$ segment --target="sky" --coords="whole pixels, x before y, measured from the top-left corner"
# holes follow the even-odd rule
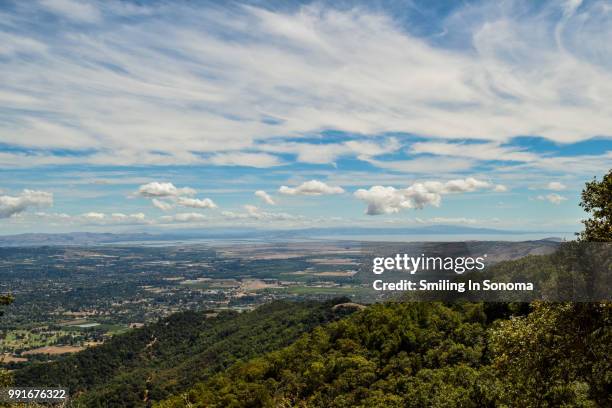
[[[612,8],[609,1],[416,1],[316,2],[92,1],[62,0],[0,1],[0,235],[26,232],[202,230],[221,227],[294,228],[345,226],[406,227],[441,224],[529,231],[578,231],[584,214],[577,203],[584,183],[612,168]]]

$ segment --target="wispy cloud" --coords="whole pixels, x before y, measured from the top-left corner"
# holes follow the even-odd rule
[[[242,220],[247,219],[267,221],[294,221],[303,219],[303,217],[293,215],[281,212],[270,212],[262,210],[259,207],[251,205],[244,205],[243,207],[244,211],[240,212],[230,211],[226,211],[222,212],[222,216],[229,220]]]
[[[420,154],[425,153],[443,156],[461,157],[482,160],[496,160],[526,162],[531,162],[539,159],[538,155],[534,153],[525,151],[525,148],[521,149],[508,147],[502,147],[498,142],[484,143],[469,143],[471,144],[457,143],[427,142],[419,142],[413,144],[410,148],[410,152]]]
[[[36,218],[44,220],[51,223],[58,223],[63,226],[73,225],[76,226],[107,226],[130,225],[151,225],[155,223],[142,212],[129,214],[119,213],[107,213],[95,211],[91,211],[77,215],[71,215],[64,213],[53,213],[39,212],[35,214]]]
[[[93,4],[81,1],[69,0],[40,0],[39,3],[43,8],[53,13],[59,17],[86,23],[91,23],[99,21],[101,17],[101,11]]]
[[[255,7],[212,8],[198,4],[150,5],[139,11],[137,5],[123,6],[117,3],[46,0],[21,5],[11,18],[20,22],[44,12],[79,23],[44,35],[26,25],[8,25],[2,35],[12,37],[0,47],[5,58],[0,65],[0,95],[13,109],[10,120],[2,122],[0,138],[4,143],[34,149],[72,148],[87,152],[77,159],[92,164],[179,164],[207,162],[199,153],[211,153],[208,162],[215,165],[275,166],[281,162],[270,150],[293,150],[300,162],[328,162],[340,155],[371,156],[378,147],[359,141],[322,148],[301,144],[282,146],[256,143],[275,136],[296,137],[331,129],[362,135],[402,132],[437,138],[476,138],[492,141],[463,155],[459,151],[444,152],[444,145],[422,144],[412,147],[418,151],[480,159],[491,154],[505,154],[508,159],[534,160],[530,153],[506,149],[495,143],[517,135],[540,135],[562,143],[608,134],[612,124],[612,108],[605,102],[612,99],[609,46],[598,39],[612,34],[604,2],[590,2],[570,9],[554,1],[525,13],[526,4],[518,1],[500,5],[482,4],[459,9],[445,19],[449,40],[462,39],[448,44],[414,35],[389,13],[368,9],[367,5],[341,10],[321,4],[277,12]],[[137,17],[131,24],[122,18],[128,12]],[[49,152],[31,158],[52,161]],[[95,24],[95,30],[82,30],[82,24]],[[57,156],[55,160],[76,161]]]
[[[280,165],[281,163],[278,157],[265,153],[230,152],[226,153],[220,153],[209,157],[205,162],[215,165],[226,166],[264,167],[271,167]]]
[[[206,220],[206,216],[204,214],[191,212],[189,213],[180,213],[172,215],[160,217],[160,221],[166,223],[187,223],[200,222]]]
[[[546,201],[547,201],[555,205],[559,205],[563,201],[567,200],[567,198],[556,193],[549,193],[551,194],[544,195],[540,195],[536,197],[537,200]]]
[[[297,161],[305,163],[325,164],[335,162],[339,157],[348,156],[354,156],[366,161],[372,157],[397,151],[401,146],[397,138],[388,138],[377,141],[357,140],[352,140],[341,143],[303,143],[289,142],[261,144],[256,147],[264,151],[276,153],[295,154]]]
[[[612,166],[612,42],[601,40],[612,36],[610,7],[604,1],[570,2],[512,0],[503,2],[449,3],[448,11],[410,15],[398,12],[393,4],[364,2],[345,7],[327,1],[271,7],[264,1],[250,7],[239,3],[38,0],[0,3],[0,167],[3,173],[0,213],[3,225],[25,224],[33,215],[31,209],[55,204],[58,213],[43,219],[59,225],[207,225],[305,225],[319,217],[352,216],[373,225],[390,217],[365,217],[359,199],[367,205],[369,214],[392,214],[407,208],[426,207],[423,219],[485,220],[495,216],[494,193],[503,193],[509,220],[535,210],[530,220],[579,219],[579,207],[572,213],[569,205],[544,205],[536,198],[555,204],[572,199],[578,185]],[[459,210],[452,206],[466,197],[444,198],[453,189],[449,181],[471,179],[486,183],[455,187],[457,192],[479,191],[479,201]],[[25,188],[53,193],[51,201],[26,199]],[[243,204],[253,200],[253,190],[262,204],[277,205],[275,213]],[[298,196],[327,195],[324,206]],[[423,183],[434,176],[440,184]],[[358,190],[357,196],[340,193]]]

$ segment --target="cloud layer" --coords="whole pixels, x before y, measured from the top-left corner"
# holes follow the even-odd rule
[[[0,77],[0,103],[13,108],[9,120],[0,121],[0,142],[21,148],[2,154],[1,166],[21,166],[25,155],[31,164],[158,165],[200,164],[266,167],[283,164],[282,154],[292,154],[297,161],[326,164],[346,154],[366,160],[377,154],[393,151],[396,145],[365,140],[359,136],[401,132],[432,138],[490,140],[477,151],[434,142],[412,146],[414,153],[456,156],[455,169],[468,166],[468,159],[485,159],[503,154],[508,160],[535,161],[534,155],[498,144],[516,135],[540,135],[561,143],[610,134],[612,127],[612,64],[610,44],[600,39],[612,36],[609,7],[604,1],[562,3],[548,2],[536,7],[524,1],[475,4],[456,10],[435,24],[445,29],[436,36],[422,36],[393,16],[393,9],[371,9],[366,5],[340,9],[321,3],[275,11],[251,6],[215,7],[186,3],[136,5],[116,2],[77,2],[69,0],[48,0],[23,3],[3,15],[5,24],[0,29]],[[328,128],[356,135],[355,140],[326,145],[290,141],[305,135],[318,135]],[[53,153],[63,149],[79,153],[71,155]],[[288,140],[277,142],[278,135]]]
[[[574,205],[580,184],[612,166],[612,41],[611,9],[607,1],[559,1],[450,2],[443,9],[424,1],[407,6],[398,1],[285,3],[281,8],[268,2],[130,2],[115,0],[39,0],[27,2],[11,0],[0,3],[0,164],[6,193],[0,193],[0,215],[4,232],[19,230],[35,217],[30,209],[53,205],[64,213],[43,216],[56,225],[212,225],[306,223],[321,217],[347,217],[369,224],[406,219],[407,214],[376,218],[363,216],[360,203],[367,205],[367,214],[393,214],[409,208],[429,208],[422,217],[427,220],[490,220],[500,215],[512,228],[520,217],[524,226],[578,222],[581,209]],[[446,195],[483,191],[467,208],[442,204]],[[37,190],[53,191],[54,197],[34,196]],[[30,229],[44,228],[42,218],[37,218]]]

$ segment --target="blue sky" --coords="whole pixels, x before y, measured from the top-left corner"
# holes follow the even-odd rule
[[[236,226],[272,228],[348,225],[397,227],[442,224],[538,231],[577,231],[583,214],[577,203],[584,182],[607,172],[612,166],[612,5],[603,1],[504,2],[408,1],[346,2],[157,2],[42,0],[27,2],[0,1],[0,233],[84,231],[149,231]]]

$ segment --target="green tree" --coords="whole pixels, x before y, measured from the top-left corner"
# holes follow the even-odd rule
[[[585,211],[591,215],[591,218],[581,221],[585,226],[585,230],[578,234],[581,241],[598,242],[612,242],[612,168],[605,174],[600,182],[595,178],[591,181],[586,183],[586,185],[582,192],[580,205]]]
[[[609,329],[612,319],[610,303],[548,303],[538,302],[533,305],[534,310],[528,315],[498,322],[497,327],[491,331],[491,347],[495,357],[493,363],[503,387],[501,400],[511,406],[536,407],[559,406],[577,406],[581,407],[606,406],[611,402],[608,390],[611,385],[612,369],[609,357],[612,335]]]
[[[9,372],[5,370],[0,369],[0,388],[8,386],[12,384],[12,378]],[[0,316],[4,315],[3,314],[3,307],[9,305],[14,299],[10,296],[4,295],[0,295]],[[0,406],[2,406],[2,403],[0,403]]]
[[[0,316],[4,315],[3,314],[3,312],[2,307],[11,304],[13,301],[13,297],[8,295],[0,295]]]
[[[546,406],[577,406],[581,407],[612,406],[612,398],[608,390],[612,387],[612,363],[610,359],[612,339],[612,302],[596,302],[588,303],[570,302],[566,303],[534,303],[532,312],[525,316],[499,322],[496,328],[491,331],[491,346],[494,357],[493,363],[503,386],[501,400],[512,406],[539,407]],[[579,240],[585,242],[612,242],[612,169],[600,181],[594,180],[586,183],[580,204],[592,217],[583,221],[586,229],[579,234]],[[593,262],[602,263],[606,261],[588,256],[581,252],[587,248],[579,243],[572,243],[563,249],[563,264],[571,266],[573,257],[577,263]]]

